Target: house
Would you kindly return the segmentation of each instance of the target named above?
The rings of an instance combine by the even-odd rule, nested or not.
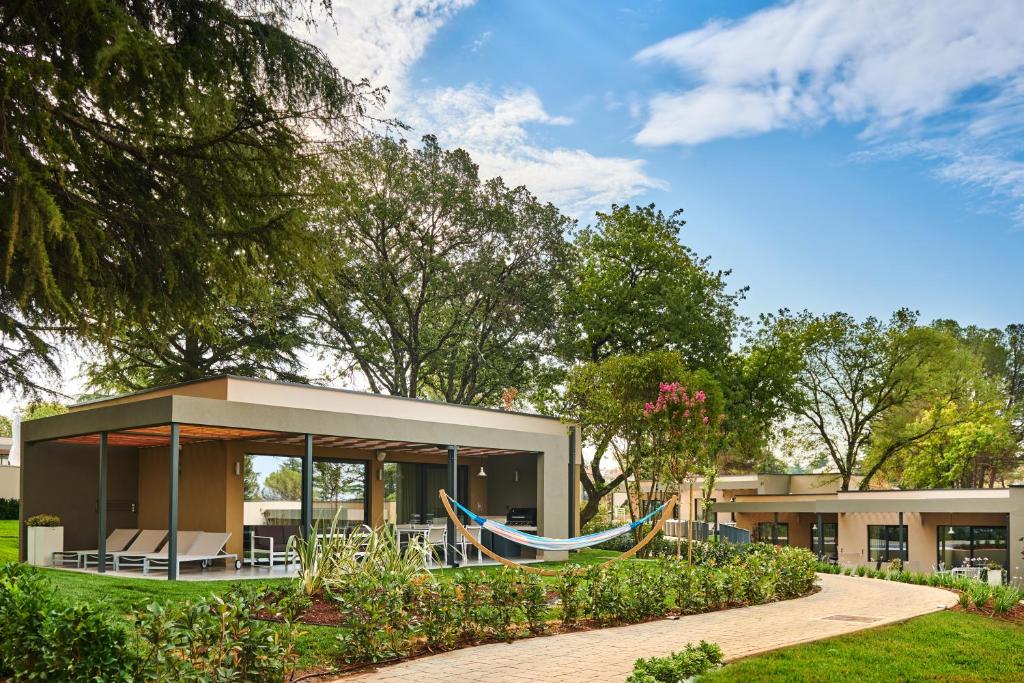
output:
[[[911,571],[926,572],[963,565],[965,560],[993,561],[1001,565],[1010,577],[1022,577],[1024,570],[1024,486],[992,489],[957,489],[841,491],[835,474],[793,475],[758,474],[720,477],[716,485],[713,510],[718,522],[732,523],[751,531],[753,539],[804,547],[843,566],[878,566],[900,558]]]
[[[537,534],[560,537],[571,536],[578,527],[578,491],[580,452],[577,428],[553,417],[281,382],[221,376],[78,404],[65,414],[24,422],[21,429],[22,519],[44,512],[62,517],[66,550],[93,548],[113,528],[188,530],[232,533],[226,551],[242,555],[244,525],[243,464],[246,454],[296,457],[302,464],[302,495],[292,521],[307,534],[314,519],[313,470],[316,462],[340,463],[363,489],[342,511],[345,523],[378,526],[386,522],[445,523],[437,489],[445,488],[476,513],[504,521],[511,510],[526,510]],[[565,559],[565,553],[545,552],[542,559]],[[457,533],[448,522],[449,539]],[[168,578],[175,578],[173,558]]]
[[[11,462],[11,453],[13,446],[13,438],[0,436],[0,499],[16,499],[19,497],[20,477],[20,468]]]

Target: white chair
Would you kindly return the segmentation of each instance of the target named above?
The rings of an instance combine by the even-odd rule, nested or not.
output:
[[[222,559],[232,559],[236,570],[241,568],[241,562],[235,554],[226,553],[224,549],[231,536],[230,532],[217,533],[193,532],[198,534],[192,543],[183,553],[179,553],[176,560],[178,570],[183,562],[199,562],[204,569],[214,561]],[[154,553],[144,556],[143,573],[148,573],[151,568],[168,568],[170,563],[169,554],[165,553]]]
[[[155,552],[161,547],[168,534],[168,530],[143,530],[124,551],[108,552],[108,556],[113,559],[114,571],[120,571],[123,562],[125,566],[142,566],[142,558],[145,554]],[[183,533],[197,533],[195,532],[178,532]]]
[[[456,547],[464,563],[468,563],[468,552],[472,546],[477,554],[477,564],[482,564],[483,560],[483,556],[481,552],[473,546],[471,542],[462,535],[459,535]],[[482,527],[477,525],[466,526],[466,529],[476,542],[482,543]]]
[[[53,555],[53,566],[64,566],[68,560],[74,559],[77,567],[88,567],[90,558],[94,560],[93,564],[98,564],[99,556],[99,550],[56,551]],[[138,533],[139,529],[115,529],[107,538],[105,547],[108,555],[125,550]]]
[[[448,564],[447,530],[445,526],[430,526],[425,532],[423,536],[424,540],[424,548],[425,558],[428,564],[432,564],[435,554],[433,551],[435,547],[441,546],[443,550],[444,563]]]

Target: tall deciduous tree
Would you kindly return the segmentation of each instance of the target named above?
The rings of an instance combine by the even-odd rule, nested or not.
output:
[[[264,480],[264,497],[269,500],[278,500],[293,501],[301,499],[302,491],[301,464],[296,458],[286,458],[277,469],[266,476]]]
[[[146,324],[204,309],[212,285],[244,279],[255,262],[286,268],[304,251],[297,240],[306,221],[303,202],[317,157],[311,153],[310,131],[332,136],[346,136],[377,96],[343,77],[319,49],[288,34],[285,27],[305,5],[299,0],[213,0],[206,2],[106,0],[7,3],[0,4],[0,164],[0,387],[31,386],[33,363],[53,368],[50,344],[40,327],[80,331],[86,326],[119,328],[123,319]]]
[[[854,474],[864,474],[860,487],[868,488],[872,478],[892,458],[918,442],[951,426],[948,413],[932,409],[929,420],[908,430],[888,430],[883,438],[878,428],[901,413],[919,413],[927,409],[942,406],[963,396],[967,388],[959,373],[962,356],[958,356],[956,341],[940,331],[917,326],[914,313],[901,309],[887,323],[870,317],[860,323],[847,314],[837,313],[819,317],[806,312],[795,316],[784,312],[771,320],[773,332],[780,342],[802,350],[802,364],[796,376],[797,393],[791,405],[798,421],[797,443],[804,452],[819,453],[841,474],[841,490],[848,490]],[[873,446],[870,462],[865,462]]]
[[[428,396],[465,404],[498,404],[504,388],[530,388],[547,350],[548,331],[554,316],[565,254],[564,231],[569,222],[553,205],[540,203],[523,187],[508,189],[499,178],[481,182],[475,165],[464,150],[444,150],[429,136],[419,148],[410,148],[406,142],[388,138],[368,138],[345,149],[339,162],[335,200],[323,219],[330,249],[338,255],[311,284],[313,316],[320,327],[322,344],[335,354],[341,366],[359,372],[373,392],[413,397]]]
[[[571,276],[555,327],[559,360],[563,369],[578,363],[597,363],[616,354],[641,354],[664,350],[674,351],[686,369],[707,369],[717,377],[723,373],[731,374],[737,396],[740,392],[741,367],[729,363],[731,344],[740,321],[735,309],[746,290],[728,291],[726,280],[730,272],[709,269],[710,258],[699,256],[678,241],[684,224],[679,210],[667,216],[653,205],[633,207],[614,205],[608,213],[598,212],[593,225],[581,230],[573,243]],[[596,513],[600,499],[615,489],[622,477],[606,480],[601,467],[605,451],[599,448],[590,455],[590,462],[581,471],[582,484],[591,501],[582,511],[583,522]],[[540,397],[547,404],[558,404],[555,396],[566,375],[556,370],[547,377],[549,391]],[[554,410],[565,412],[561,405]]]

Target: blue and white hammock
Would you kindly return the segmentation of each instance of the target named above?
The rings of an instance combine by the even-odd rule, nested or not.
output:
[[[568,551],[594,546],[629,532],[644,524],[663,510],[668,503],[663,504],[635,522],[625,524],[614,528],[577,537],[564,539],[550,538],[527,533],[506,525],[480,516],[472,512],[450,496],[445,494],[451,503],[476,524],[496,535],[519,544],[540,550],[557,551]]]

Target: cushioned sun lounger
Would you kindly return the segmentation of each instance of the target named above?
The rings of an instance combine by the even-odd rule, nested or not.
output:
[[[179,551],[177,557],[178,570],[183,562],[200,562],[203,568],[217,560],[226,559],[233,560],[236,569],[240,568],[241,563],[238,559],[236,554],[227,554],[224,549],[231,536],[231,532],[219,532],[213,533],[199,532],[198,536],[186,550],[182,550],[183,544],[179,543]],[[148,573],[151,568],[161,568],[166,569],[170,563],[169,555],[165,552],[149,554],[145,556],[143,568],[144,573]]]
[[[53,562],[54,566],[64,565],[69,560],[75,560],[77,567],[88,566],[90,556],[93,560],[95,565],[98,561],[98,549],[86,550],[60,551],[53,553]],[[115,529],[108,537],[106,541],[106,548],[107,554],[124,550],[140,531],[137,529]]]

